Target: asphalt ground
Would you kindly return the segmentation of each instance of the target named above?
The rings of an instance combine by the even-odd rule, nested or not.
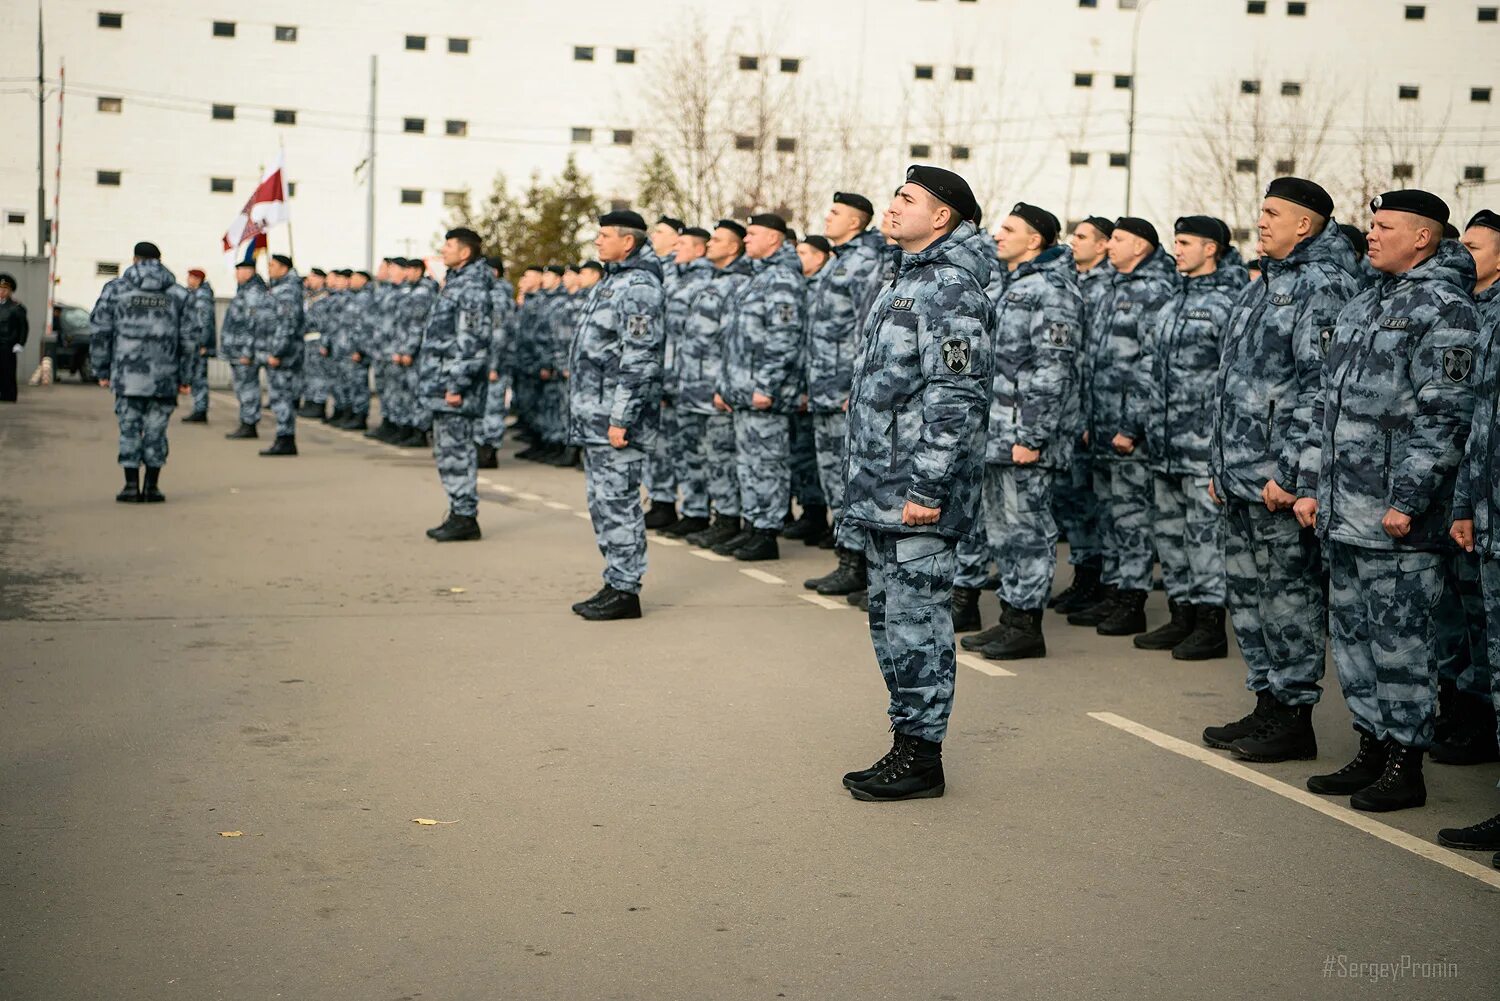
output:
[[[884,694],[861,614],[836,602],[810,603],[800,581],[830,568],[831,554],[788,543],[774,564],[710,560],[652,537],[641,621],[584,623],[567,606],[597,590],[601,563],[584,510],[582,474],[515,461],[510,446],[481,489],[482,542],[438,546],[423,536],[446,508],[430,456],[301,422],[297,459],[259,458],[260,442],[225,442],[233,406],[216,392],[209,426],[171,425],[164,505],[119,505],[112,400],[102,389],[34,387],[0,411],[0,998],[633,999],[1345,998],[1495,998],[1500,878],[1487,856],[1437,848],[1435,833],[1500,811],[1500,767],[1427,767],[1428,806],[1375,817],[1300,791],[1307,775],[1341,766],[1356,744],[1331,670],[1316,720],[1319,761],[1244,767],[1197,743],[1202,727],[1248,711],[1240,659],[1186,665],[1047,617],[1049,657],[994,674],[960,663],[944,799],[895,804],[857,803],[838,780],[888,747]]]

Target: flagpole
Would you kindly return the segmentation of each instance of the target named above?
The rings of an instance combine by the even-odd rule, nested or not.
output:
[[[294,248],[292,224],[290,213],[288,183],[286,176],[284,142],[279,137],[278,141],[283,201],[287,206],[287,216],[286,227],[288,231],[288,255],[295,263],[296,257]]]

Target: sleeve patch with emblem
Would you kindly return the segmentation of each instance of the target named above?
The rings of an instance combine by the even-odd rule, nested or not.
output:
[[[951,338],[944,341],[941,346],[942,357],[945,364],[953,373],[962,374],[971,370],[971,354],[969,341],[962,338]]]
[[[797,316],[797,310],[795,305],[790,303],[781,303],[776,306],[775,317],[777,322],[783,324],[790,324],[796,322]]]
[[[1068,324],[1060,322],[1056,322],[1049,325],[1048,338],[1050,344],[1057,347],[1066,347],[1072,342],[1071,332],[1072,328]]]
[[[626,333],[631,336],[643,336],[649,333],[651,328],[651,317],[646,314],[635,314],[627,316],[626,323]]]
[[[1443,354],[1443,370],[1446,377],[1450,382],[1460,383],[1465,381],[1472,369],[1473,363],[1473,351],[1466,347],[1450,347]]]

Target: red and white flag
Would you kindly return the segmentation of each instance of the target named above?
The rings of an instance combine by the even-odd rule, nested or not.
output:
[[[285,192],[283,153],[279,151],[271,167],[262,178],[238,216],[231,223],[222,240],[223,251],[232,262],[236,258],[238,249],[247,242],[256,241],[264,247],[264,234],[272,227],[290,221]]]

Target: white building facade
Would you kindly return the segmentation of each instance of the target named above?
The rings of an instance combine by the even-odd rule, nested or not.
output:
[[[1365,223],[1364,198],[1392,187],[1423,186],[1448,199],[1460,224],[1474,209],[1500,204],[1499,25],[1496,3],[1371,0],[477,0],[216,3],[209,0],[45,0],[45,184],[51,213],[60,62],[67,66],[60,194],[58,298],[87,305],[141,238],[156,241],[176,273],[203,266],[225,293],[230,281],[219,238],[278,149],[285,150],[293,229],[272,232],[273,251],[293,249],[300,267],[364,267],[371,56],[377,56],[374,255],[427,255],[460,192],[482,196],[500,174],[513,192],[575,160],[605,202],[636,202],[643,171],[656,152],[678,173],[679,206],[635,205],[646,213],[675,208],[700,223],[751,209],[786,209],[796,226],[816,232],[833,189],[860,190],[880,205],[911,161],[942,163],[968,176],[991,220],[1023,198],[1068,219],[1124,213],[1129,182],[1132,210],[1167,232],[1177,214],[1221,214],[1246,242],[1264,182],[1282,172],[1314,177],[1334,192],[1341,220]],[[0,91],[7,141],[0,145],[0,253],[36,252],[36,8],[25,0],[0,3],[5,59]]]

